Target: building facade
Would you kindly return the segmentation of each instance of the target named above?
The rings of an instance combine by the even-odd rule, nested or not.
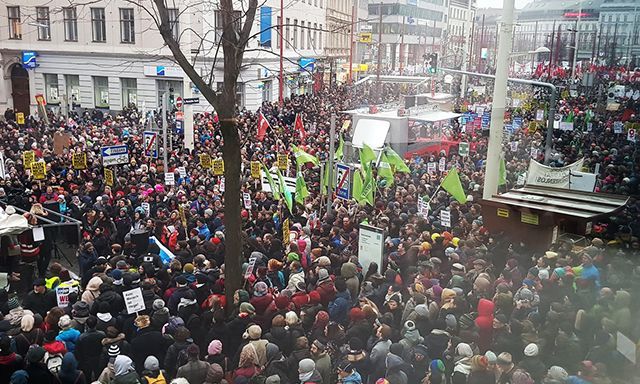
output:
[[[349,59],[351,52],[351,42],[352,36],[351,31],[355,24],[352,18],[355,14],[354,7],[355,3],[351,1],[341,0],[327,0],[326,14],[327,36],[325,50],[325,67],[329,65],[329,71],[325,71],[325,81],[330,84],[347,82]]]
[[[633,68],[640,66],[640,62],[637,57],[640,56],[640,2],[633,0],[604,0],[601,6],[599,14],[599,22],[602,32],[599,32],[600,42],[598,53],[598,57],[602,60],[606,62],[628,65]]]
[[[107,111],[118,111],[131,104],[146,110],[157,109],[161,104],[162,94],[170,90],[172,102],[179,96],[197,97],[199,92],[172,59],[170,51],[166,48],[153,20],[143,9],[123,0],[98,1],[82,6],[69,6],[69,1],[53,0],[39,6],[23,5],[15,0],[0,8],[0,17],[9,23],[0,26],[0,67],[4,75],[0,81],[0,109],[12,108],[25,113],[36,111],[35,95],[43,94],[49,108],[62,112],[70,108],[97,108]],[[238,80],[239,107],[256,108],[264,101],[277,100],[280,68],[279,45],[283,43],[284,95],[311,92],[315,60],[324,56],[326,19],[325,0],[303,0],[285,9],[282,38],[277,27],[280,23],[279,1],[269,0],[258,9],[252,33],[258,36],[248,43],[244,67]],[[222,29],[222,21],[216,4],[185,5],[185,1],[176,1],[176,8],[169,11],[175,36],[179,37],[182,50],[202,76],[208,78],[213,68],[212,85],[221,86],[223,77],[222,50],[216,50]],[[202,98],[200,104],[194,106],[194,111],[213,110]],[[216,36],[201,42],[198,36]],[[239,24],[243,21],[240,13]]]
[[[447,27],[444,38],[442,64],[451,67],[461,67],[463,62],[465,45],[468,43],[467,50],[467,55],[473,47],[474,23],[476,10],[475,1],[471,0],[449,0],[448,17]]]
[[[378,42],[379,31],[381,31],[381,44],[371,44],[375,51],[381,45],[382,53],[382,66],[386,71],[411,73],[417,66],[422,66],[424,53],[440,52],[442,45],[442,36],[447,24],[448,0],[384,0],[380,2],[370,2],[368,11],[373,41]],[[376,64],[376,52],[372,52],[372,61]]]

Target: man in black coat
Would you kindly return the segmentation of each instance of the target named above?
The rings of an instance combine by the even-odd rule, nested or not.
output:
[[[141,372],[144,367],[144,363],[147,356],[153,355],[157,357],[159,361],[164,361],[165,355],[168,348],[172,343],[172,338],[164,336],[161,332],[149,326],[152,324],[148,315],[141,315],[135,319],[134,324],[137,329],[137,334],[132,338],[130,342],[132,350],[132,358],[136,367]]]
[[[52,291],[47,290],[45,286],[45,280],[42,278],[38,278],[34,280],[33,289],[25,298],[22,304],[24,309],[28,309],[35,313],[39,314],[44,318],[49,310],[56,305],[55,291],[51,290]]]
[[[181,275],[176,278],[175,280],[177,287],[173,292],[169,298],[167,307],[172,315],[177,315],[178,306],[182,298],[186,298],[191,290],[187,285],[188,283],[187,278]]]
[[[97,321],[96,317],[90,316],[86,322],[86,331],[80,335],[76,343],[74,353],[78,362],[79,368],[84,374],[88,381],[91,381],[98,378],[101,372],[99,370],[99,363],[103,348],[102,341],[105,337],[105,333],[101,331],[96,330]]]

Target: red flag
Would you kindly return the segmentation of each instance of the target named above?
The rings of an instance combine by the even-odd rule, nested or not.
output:
[[[258,118],[258,125],[257,138],[259,141],[263,141],[265,135],[267,130],[270,126],[269,123],[262,113],[261,111]]]
[[[296,116],[294,126],[294,130],[299,132],[300,136],[301,142],[305,140],[306,136],[306,134],[303,123],[301,115],[298,113]]]

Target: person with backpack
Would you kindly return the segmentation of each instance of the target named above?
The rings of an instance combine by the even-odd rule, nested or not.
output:
[[[102,341],[105,337],[105,333],[101,331],[96,330],[97,318],[91,315],[86,321],[86,331],[80,335],[77,341],[74,353],[77,358],[80,368],[83,372],[87,380],[91,381],[94,376],[97,377],[100,372],[99,368],[100,358],[103,350]]]
[[[45,333],[43,348],[45,351],[44,363],[52,374],[57,374],[62,364],[62,360],[67,351],[65,343],[56,339],[57,332],[52,330]]]
[[[188,362],[188,357],[186,349],[192,344],[192,340],[190,340],[190,332],[186,327],[181,326],[176,329],[174,336],[174,342],[168,349],[164,361],[164,366],[167,372],[167,378],[174,378],[178,368]]]
[[[8,336],[4,335],[0,339],[0,383],[4,383],[9,382],[10,378],[14,372],[20,370],[23,366],[23,359],[21,355],[17,354],[12,350],[11,345],[11,340]]]
[[[154,356],[148,356],[145,360],[144,366],[144,370],[141,375],[141,384],[167,384],[167,381],[164,375],[164,372],[160,369],[159,360]]]
[[[57,384],[57,380],[53,373],[47,367],[44,362],[46,352],[41,346],[31,346],[26,355],[27,364],[25,370],[28,374],[29,379],[28,384]]]
[[[188,360],[186,364],[182,365],[178,368],[176,377],[181,378],[185,378],[191,384],[197,384],[204,383],[210,366],[210,364],[199,359],[199,355],[200,351],[198,346],[195,344],[191,344],[186,349]]]
[[[60,384],[86,384],[87,380],[83,372],[77,369],[78,367],[78,362],[75,357],[73,353],[67,352],[63,358],[61,367],[57,375]]]
[[[112,382],[114,384],[140,384],[138,376],[135,369],[133,367],[133,361],[128,356],[122,355],[118,355],[115,360],[114,363],[115,376]]]

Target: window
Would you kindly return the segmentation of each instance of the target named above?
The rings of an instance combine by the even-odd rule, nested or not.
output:
[[[80,94],[79,75],[65,75],[66,91],[67,96],[70,103],[72,107],[75,106],[80,106]]]
[[[285,39],[284,48],[289,48],[289,44],[291,43],[290,38],[290,20],[291,19],[287,18],[285,20],[285,36],[284,41]]]
[[[311,23],[308,24],[307,37],[307,44],[306,48],[308,49],[312,48],[311,47],[312,34]]]
[[[134,12],[133,8],[120,8],[120,19],[121,41],[123,43],[135,43],[134,17]]]
[[[105,77],[93,76],[94,90],[94,97],[95,107],[100,108],[109,108],[109,92],[108,79],[109,78]]]
[[[171,27],[172,31],[172,35],[174,39],[178,40],[180,34],[179,21],[179,10],[175,8],[170,8],[166,10],[168,11],[168,13],[169,23]]]
[[[301,21],[300,28],[300,48],[303,49],[305,48],[305,22],[303,21]]]
[[[262,95],[262,101],[264,102],[268,102],[272,101],[272,82],[273,81],[269,80],[263,82]]]
[[[9,26],[9,39],[21,39],[21,28],[20,7],[7,7]]]
[[[313,29],[314,27],[313,34],[313,49],[317,49],[318,48],[317,43],[317,23],[314,23]]]
[[[122,107],[124,108],[130,105],[137,106],[137,82],[135,78],[121,78],[122,98]]]
[[[77,15],[75,7],[69,7],[67,8],[63,8],[63,15],[65,35],[65,41],[78,41],[78,36]]]
[[[50,27],[50,16],[48,7],[36,7],[36,14],[38,34],[38,40],[51,40]]]
[[[105,8],[91,8],[92,26],[92,36],[93,42],[106,42],[106,31]]]
[[[322,31],[322,24],[319,25],[318,42],[318,49],[322,49],[323,44]]]
[[[45,95],[47,103],[52,104],[58,104],[59,102],[58,74],[44,74],[45,90]]]
[[[294,19],[293,32],[293,47],[295,50],[298,46],[297,44],[298,40],[298,36],[297,32],[298,28],[298,20],[296,19]]]
[[[222,36],[224,27],[224,22],[222,13],[220,10],[216,10],[214,14],[215,21],[216,38],[216,42],[219,42]],[[239,31],[241,27],[241,23],[242,13],[241,11],[234,11],[233,18],[234,30]]]
[[[280,34],[281,19],[278,15],[277,20],[277,38],[274,39],[275,44],[275,48],[279,48],[281,35]]]

